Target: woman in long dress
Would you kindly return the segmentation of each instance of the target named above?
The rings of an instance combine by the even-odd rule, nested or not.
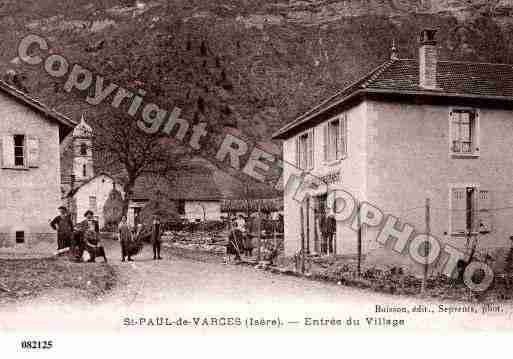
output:
[[[129,247],[131,243],[132,239],[132,234],[130,228],[127,223],[127,219],[126,216],[123,216],[119,225],[118,230],[119,238],[121,246],[121,254],[122,258],[121,261],[124,262],[127,256],[128,261],[133,261],[131,257],[130,249]]]

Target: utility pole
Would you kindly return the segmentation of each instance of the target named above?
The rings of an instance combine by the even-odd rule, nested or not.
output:
[[[301,269],[301,273],[304,273],[305,269],[304,253],[305,249],[305,245],[304,226],[304,213],[303,204],[301,204],[300,209],[300,221],[301,227],[300,225],[301,235],[301,247],[300,260],[301,264],[300,265]]]
[[[425,259],[424,272],[421,291],[424,293],[426,292],[428,273],[428,269],[429,253],[431,248],[426,246],[425,253]],[[426,198],[425,209],[426,234],[429,238],[430,234],[430,198]]]
[[[259,263],[261,260],[261,213],[260,200],[257,200],[258,211],[257,214],[257,220],[258,244],[257,259]]]
[[[362,235],[361,220],[360,207],[360,203],[357,203],[357,223],[358,227],[357,232],[357,272],[360,277],[361,274],[361,267],[362,247]]]

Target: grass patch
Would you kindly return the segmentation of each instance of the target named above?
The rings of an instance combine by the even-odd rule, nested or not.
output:
[[[78,290],[85,295],[87,300],[93,300],[99,296],[104,294],[112,288],[116,281],[116,273],[110,265],[102,263],[91,264],[85,263],[74,263],[64,258],[47,258],[45,259],[0,259],[0,304],[4,304],[35,297],[46,291],[57,289],[69,289]]]

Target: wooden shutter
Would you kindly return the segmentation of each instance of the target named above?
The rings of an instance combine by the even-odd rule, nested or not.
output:
[[[3,159],[2,166],[5,168],[13,168],[15,163],[14,160],[14,137],[11,135],[4,135],[2,138],[2,161]]]
[[[40,154],[40,143],[38,138],[33,136],[28,136],[27,139],[27,146],[28,162],[28,166],[34,168],[38,167],[39,166]]]
[[[339,132],[340,130],[339,138],[339,142],[341,158],[344,158],[347,154],[347,118],[346,114],[345,114],[341,116],[339,124]]]
[[[466,188],[453,188],[451,191],[451,234],[465,234],[466,230],[466,195]]]
[[[299,152],[300,150],[299,146],[300,140],[300,136],[297,136],[295,139],[295,164],[297,168],[300,168],[300,156]]]
[[[492,203],[490,191],[486,190],[479,190],[479,231],[483,233],[487,233],[492,231]]]
[[[313,168],[314,158],[314,130],[311,130],[308,135],[307,154],[308,161],[307,168]]]
[[[329,123],[327,123],[323,125],[323,158],[325,162],[328,162],[329,158],[328,154],[329,144]]]

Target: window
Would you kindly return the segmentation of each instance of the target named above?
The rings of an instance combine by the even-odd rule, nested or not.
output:
[[[82,176],[85,177],[87,176],[87,168],[85,164],[82,166]]]
[[[16,231],[15,236],[17,245],[25,242],[25,232],[23,231]]]
[[[347,156],[347,116],[345,115],[340,116],[340,117],[330,121],[325,125],[324,130],[324,160],[329,162],[342,159]]]
[[[97,200],[96,196],[90,196],[89,199],[89,209],[93,211],[94,212],[96,212],[97,206]]]
[[[25,166],[25,136],[23,135],[14,135],[14,165],[17,166],[21,166],[19,167]]]
[[[314,145],[313,138],[314,134],[313,130],[305,133],[296,138],[296,162],[297,166],[301,169],[309,169],[313,168],[313,164],[314,160],[313,159],[314,153],[313,149]]]
[[[87,144],[85,143],[81,143],[80,146],[80,155],[85,156],[87,155]]]
[[[481,190],[474,186],[459,186],[451,189],[451,234],[456,235],[467,236],[471,234],[477,234],[477,232],[486,233],[491,232],[491,205],[490,194],[488,190]]]
[[[185,200],[179,200],[177,204],[177,208],[178,214],[183,215],[185,215]]]
[[[5,135],[1,138],[2,158],[2,168],[24,169],[35,168],[39,167],[40,144],[39,139],[33,136],[28,136],[21,134],[14,135]]]
[[[476,154],[479,150],[477,141],[478,127],[477,115],[475,111],[471,110],[453,110],[450,115],[451,147],[451,153],[459,155],[471,155]]]

